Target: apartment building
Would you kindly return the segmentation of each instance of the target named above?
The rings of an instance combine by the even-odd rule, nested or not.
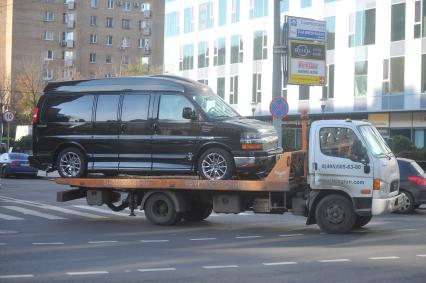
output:
[[[103,77],[121,75],[128,65],[141,63],[151,68],[162,68],[163,61],[164,1],[148,0],[134,0],[130,1],[112,0],[0,0],[0,72],[12,78],[12,83],[19,72],[28,65],[36,65],[41,69],[42,75],[45,81],[63,79]]]
[[[324,115],[328,118],[368,119],[377,125],[384,136],[403,135],[409,137],[420,149],[425,147],[426,134],[426,0],[281,0],[281,21],[287,15],[326,20],[328,33],[327,62],[327,87],[309,87],[290,85],[282,88],[282,94],[288,101],[290,109],[289,116],[282,121],[285,129],[297,128],[300,109],[308,109],[312,119],[319,119],[322,115],[321,104],[324,104]],[[207,84],[243,115],[253,115],[265,119],[270,119],[269,106],[272,96],[273,12],[273,0],[166,0],[165,19],[164,72],[186,76]],[[292,136],[297,136],[297,129]]]

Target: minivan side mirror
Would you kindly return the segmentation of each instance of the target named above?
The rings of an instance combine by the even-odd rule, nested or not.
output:
[[[353,143],[352,148],[351,157],[350,159],[355,162],[359,162],[364,164],[368,164],[369,162],[369,157],[368,157],[366,148],[363,146],[360,140],[355,140]]]
[[[191,110],[193,109],[189,107],[185,107],[182,112],[182,116],[184,119],[188,119],[195,120],[197,117],[194,110]]]

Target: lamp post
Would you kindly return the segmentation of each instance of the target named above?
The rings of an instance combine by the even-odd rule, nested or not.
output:
[[[252,112],[252,116],[254,116],[257,106],[257,103],[253,101],[250,103]]]
[[[321,106],[322,120],[324,120],[324,114],[327,101],[327,99],[326,98],[322,98],[320,99],[321,103]]]

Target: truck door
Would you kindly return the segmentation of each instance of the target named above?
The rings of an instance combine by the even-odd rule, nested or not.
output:
[[[331,189],[345,191],[353,198],[368,197],[372,197],[373,179],[373,172],[372,163],[368,165],[368,159],[362,163],[359,158],[355,156],[354,144],[356,145],[360,143],[364,145],[360,137],[354,129],[347,127],[322,126],[316,129],[315,133],[316,137],[312,139],[314,148],[314,156],[312,168],[314,177],[311,181],[311,189]]]

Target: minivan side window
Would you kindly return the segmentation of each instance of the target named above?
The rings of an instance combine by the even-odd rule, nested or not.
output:
[[[325,127],[321,129],[319,134],[320,136],[320,148],[322,153],[326,155],[336,157],[349,159],[352,153],[352,148],[354,141],[358,139],[356,135],[350,128],[338,127]]]
[[[194,111],[194,106],[185,96],[172,94],[170,95],[161,95],[159,109],[158,120],[169,120],[180,121],[187,120],[182,117],[182,112],[185,107],[191,107]]]
[[[40,119],[44,122],[91,122],[93,99],[93,95],[83,95],[52,95],[47,97]]]
[[[122,115],[121,120],[124,122],[135,122],[146,121],[148,118],[148,113],[150,102],[150,95],[130,94],[124,96],[122,104]]]
[[[119,102],[120,95],[99,95],[98,98],[96,112],[96,122],[110,122],[117,121],[117,113]]]

